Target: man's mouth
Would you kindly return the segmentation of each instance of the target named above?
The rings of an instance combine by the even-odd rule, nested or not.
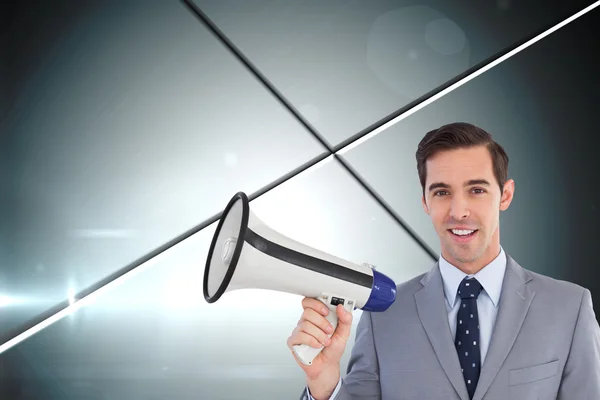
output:
[[[477,229],[473,230],[467,229],[450,229],[448,230],[455,239],[461,241],[465,241],[473,237],[477,234],[478,230]]]

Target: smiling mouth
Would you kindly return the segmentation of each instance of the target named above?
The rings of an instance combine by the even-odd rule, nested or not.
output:
[[[466,239],[471,237],[475,235],[478,231],[477,229],[473,230],[465,230],[449,229],[448,232],[450,232],[453,237]]]

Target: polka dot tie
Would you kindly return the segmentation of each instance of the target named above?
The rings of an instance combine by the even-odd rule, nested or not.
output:
[[[455,345],[457,350],[462,371],[470,398],[472,398],[476,388],[480,372],[480,362],[479,323],[476,300],[483,289],[481,285],[475,278],[469,279],[465,278],[458,287],[458,294],[461,299],[461,304],[457,315],[456,328]]]

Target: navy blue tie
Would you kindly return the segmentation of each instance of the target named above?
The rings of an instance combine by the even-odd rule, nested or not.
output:
[[[479,337],[479,321],[476,301],[482,289],[481,285],[475,278],[469,279],[465,278],[459,285],[458,294],[461,299],[461,304],[457,315],[456,328],[455,344],[458,354],[462,372],[465,380],[469,396],[472,400],[479,377],[481,365],[481,361]]]

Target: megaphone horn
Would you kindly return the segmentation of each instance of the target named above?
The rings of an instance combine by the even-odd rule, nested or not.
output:
[[[396,286],[393,280],[367,264],[358,265],[310,247],[285,236],[270,228],[251,212],[247,195],[239,191],[231,199],[224,210],[212,239],[207,258],[204,274],[203,290],[205,299],[208,303],[214,303],[226,292],[246,288],[266,289],[295,294],[320,300],[330,311],[326,317],[335,329],[337,325],[336,307],[339,303],[349,312],[355,309],[376,312],[386,311],[396,299]],[[305,345],[297,345],[292,349],[304,365],[311,365],[315,357],[322,351],[323,347],[315,348]]]

